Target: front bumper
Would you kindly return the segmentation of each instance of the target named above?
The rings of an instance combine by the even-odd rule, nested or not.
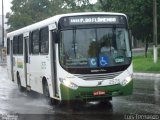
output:
[[[106,86],[100,87],[96,86],[98,87],[79,87],[78,89],[74,90],[67,87],[62,84],[60,85],[61,95],[61,99],[64,100],[81,100],[92,101],[92,100],[96,101],[100,100],[105,99],[116,96],[121,96],[128,95],[132,94],[133,86],[133,80],[130,81],[132,82],[129,82],[126,86],[122,86],[118,84],[119,85]],[[102,96],[94,96],[93,93],[95,91],[99,91],[97,90],[101,90],[106,92],[106,94]]]

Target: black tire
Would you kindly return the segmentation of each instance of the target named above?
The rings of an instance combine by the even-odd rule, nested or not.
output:
[[[43,93],[46,97],[50,97],[48,84],[46,81],[43,83]]]
[[[112,97],[109,97],[107,98],[100,101],[99,100],[99,104],[103,106],[103,105],[107,105],[110,104],[111,100],[112,102]]]
[[[112,101],[112,97],[108,97],[107,101],[108,99],[108,101]]]
[[[112,108],[112,105],[110,101],[112,97],[109,99],[100,101],[99,103],[99,107],[100,105],[102,109],[103,107],[106,108],[107,107],[108,108]]]
[[[17,76],[17,82],[19,91],[22,92],[24,91],[24,88],[22,87],[20,77],[18,73]]]
[[[45,82],[43,82],[43,93],[45,97],[48,104],[51,105],[52,105],[52,101],[53,102],[51,98],[50,97],[49,89],[47,81],[45,79]]]
[[[50,99],[49,103],[52,105],[59,105],[61,102],[58,100],[51,98]]]
[[[49,89],[47,81],[43,82],[43,93],[46,98],[48,104],[51,105],[58,105],[59,103],[59,101],[55,99],[51,98],[50,97]]]

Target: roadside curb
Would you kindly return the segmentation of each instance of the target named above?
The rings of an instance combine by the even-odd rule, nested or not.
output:
[[[160,81],[160,74],[158,73],[140,73],[134,72],[133,74],[133,78],[136,79],[159,79]]]

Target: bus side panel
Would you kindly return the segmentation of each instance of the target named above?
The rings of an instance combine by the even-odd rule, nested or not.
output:
[[[43,93],[42,80],[44,78],[46,78],[47,82],[48,81],[50,80],[51,82],[50,75],[50,63],[49,61],[50,59],[48,55],[31,55],[30,58],[30,76],[29,80],[30,80],[29,82],[32,90],[36,91],[40,93]],[[47,85],[51,86],[50,82],[47,83],[49,84]]]
[[[30,58],[30,72],[29,70],[30,74],[29,83],[30,83],[31,89],[38,92],[39,91],[43,92],[42,91],[42,85],[40,85],[40,81],[42,81],[42,78],[40,78],[41,74],[41,62],[40,62],[42,58],[38,55],[31,55]]]

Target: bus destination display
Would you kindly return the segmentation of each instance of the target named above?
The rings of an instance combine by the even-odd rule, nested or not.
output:
[[[97,24],[110,23],[117,23],[117,18],[115,17],[77,17],[79,18],[75,17],[71,17],[69,20],[70,25],[79,24],[95,24],[99,23]]]
[[[125,22],[124,17],[120,16],[80,16],[78,17],[69,17],[68,20],[64,19],[64,24],[65,26],[70,25],[78,25],[93,24],[124,24]]]

